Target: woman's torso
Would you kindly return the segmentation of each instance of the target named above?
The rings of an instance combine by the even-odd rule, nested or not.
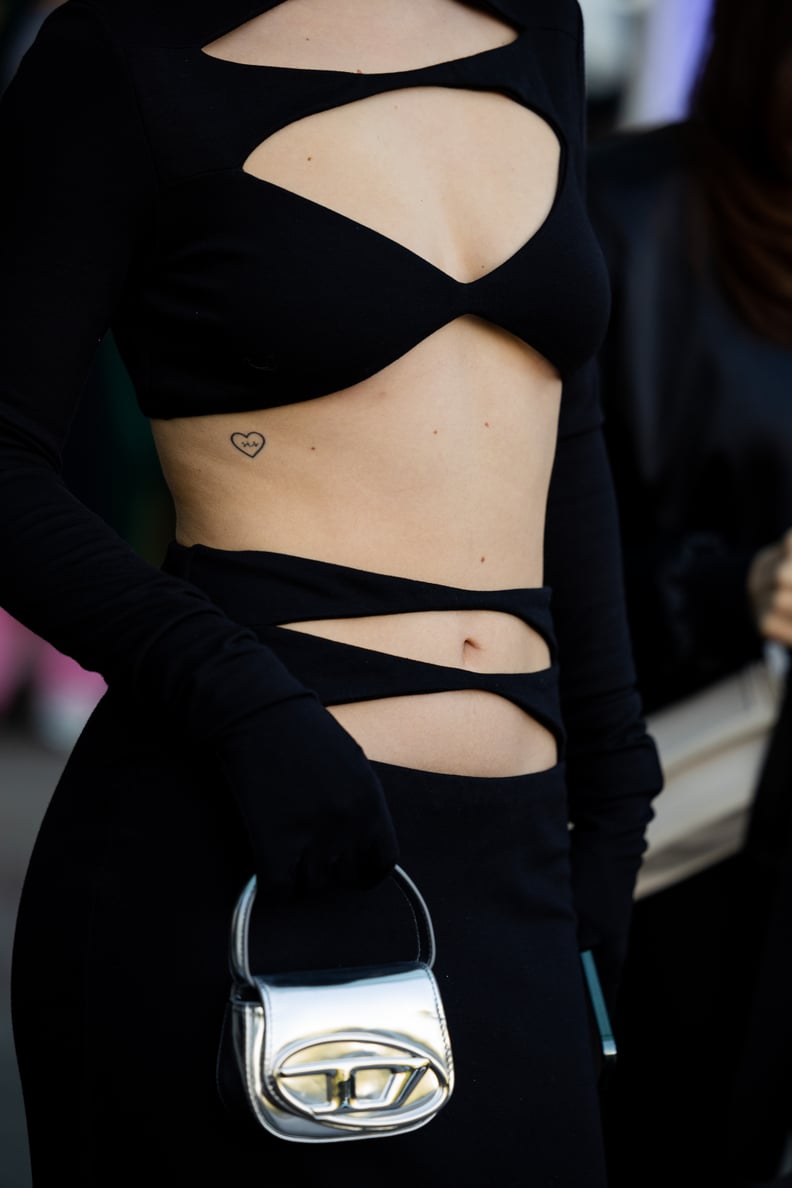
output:
[[[155,439],[176,506],[178,540],[229,550],[271,550],[476,590],[541,586],[545,510],[562,394],[561,368],[536,344],[487,317],[487,301],[469,305],[451,302],[447,318],[362,379],[313,397],[308,387],[293,401],[201,415],[153,416]],[[564,132],[536,99],[536,110],[503,91],[442,77],[430,86],[419,73],[414,83],[320,106],[263,137],[243,159],[247,183],[309,200],[311,217],[327,216],[327,234],[373,229],[368,244],[380,287],[386,290],[394,278],[387,253],[398,244],[404,267],[416,264],[413,301],[421,308],[430,278],[464,296],[498,285],[497,302],[521,302],[508,269],[557,216],[570,163]],[[373,5],[357,0],[287,0],[200,47],[217,69],[300,79],[396,73],[489,55],[526,38],[518,22],[455,0]],[[332,707],[373,759],[472,775],[508,775],[552,766],[556,742],[545,728],[504,698],[469,690]],[[528,624],[513,616],[484,610],[416,613],[294,624],[295,628],[362,646],[454,667],[493,672],[536,671],[548,666],[548,645]],[[537,304],[552,281],[543,256],[523,258]],[[319,254],[305,272],[305,299],[328,265]],[[263,374],[277,370],[279,359],[267,353],[249,363]],[[303,235],[298,198],[287,231],[295,243]],[[307,336],[303,350],[321,355],[323,343]]]

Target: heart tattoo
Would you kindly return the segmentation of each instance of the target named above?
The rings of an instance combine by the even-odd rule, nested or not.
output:
[[[252,458],[259,454],[265,444],[265,440],[264,436],[257,432],[253,432],[246,434],[240,432],[236,432],[231,435],[230,440],[234,447],[246,456]]]

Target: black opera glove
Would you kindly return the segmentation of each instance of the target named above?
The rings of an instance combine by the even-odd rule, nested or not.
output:
[[[273,704],[240,724],[220,745],[217,753],[222,771],[239,806],[250,839],[259,889],[280,902],[329,888],[364,888],[374,886],[390,872],[398,859],[398,848],[393,824],[380,781],[360,746],[321,704],[315,694],[307,693]]]

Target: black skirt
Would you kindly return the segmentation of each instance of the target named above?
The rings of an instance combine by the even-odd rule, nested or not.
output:
[[[403,865],[427,899],[437,935],[436,976],[446,1010],[457,1078],[450,1103],[429,1124],[407,1135],[319,1146],[291,1143],[243,1127],[225,1111],[215,1088],[216,1052],[229,985],[227,943],[232,906],[251,869],[249,849],[238,817],[209,760],[114,688],[98,706],[67,764],[39,833],[23,890],[15,940],[12,995],[15,1037],[27,1113],[35,1188],[51,1188],[72,1177],[82,1188],[139,1185],[144,1177],[179,1184],[220,1175],[223,1183],[265,1183],[271,1188],[314,1184],[335,1175],[377,1185],[450,1184],[469,1187],[519,1181],[541,1188],[601,1188],[605,1185],[596,1076],[570,887],[567,809],[562,763],[548,772],[497,778],[436,774],[376,762],[395,822]],[[284,658],[304,682],[316,688],[323,668],[346,672],[348,689],[371,688],[372,674],[386,671],[382,655],[335,644],[330,665],[325,641],[273,627],[280,622],[319,617],[323,589],[337,614],[365,613],[361,590],[393,591],[391,605],[428,610],[447,589],[398,579],[277,555],[174,548],[167,565],[207,589],[227,610],[257,628],[270,646],[298,649]],[[259,904],[252,935],[254,969],[273,971],[412,958],[415,930],[400,894],[388,880],[373,891],[330,895],[284,908]],[[533,674],[513,699],[532,703],[546,721],[556,716],[552,678]],[[533,624],[542,615],[543,592],[526,592],[524,617]],[[291,582],[294,573],[313,582],[310,608]],[[403,680],[385,681],[379,696],[404,690]],[[484,604],[504,608],[496,593],[486,592]],[[252,606],[274,608],[253,623]],[[262,739],[263,795],[267,739]],[[338,698],[319,688],[326,705]]]

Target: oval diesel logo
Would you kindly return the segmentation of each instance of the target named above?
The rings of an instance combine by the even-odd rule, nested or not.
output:
[[[406,1115],[417,1120],[426,1113],[436,1110],[449,1093],[448,1075],[436,1057],[424,1048],[405,1039],[368,1033],[351,1033],[343,1036],[320,1038],[294,1045],[282,1052],[274,1063],[273,1077],[276,1090],[288,1108],[307,1117],[337,1125],[380,1125],[397,1114],[402,1121]]]

